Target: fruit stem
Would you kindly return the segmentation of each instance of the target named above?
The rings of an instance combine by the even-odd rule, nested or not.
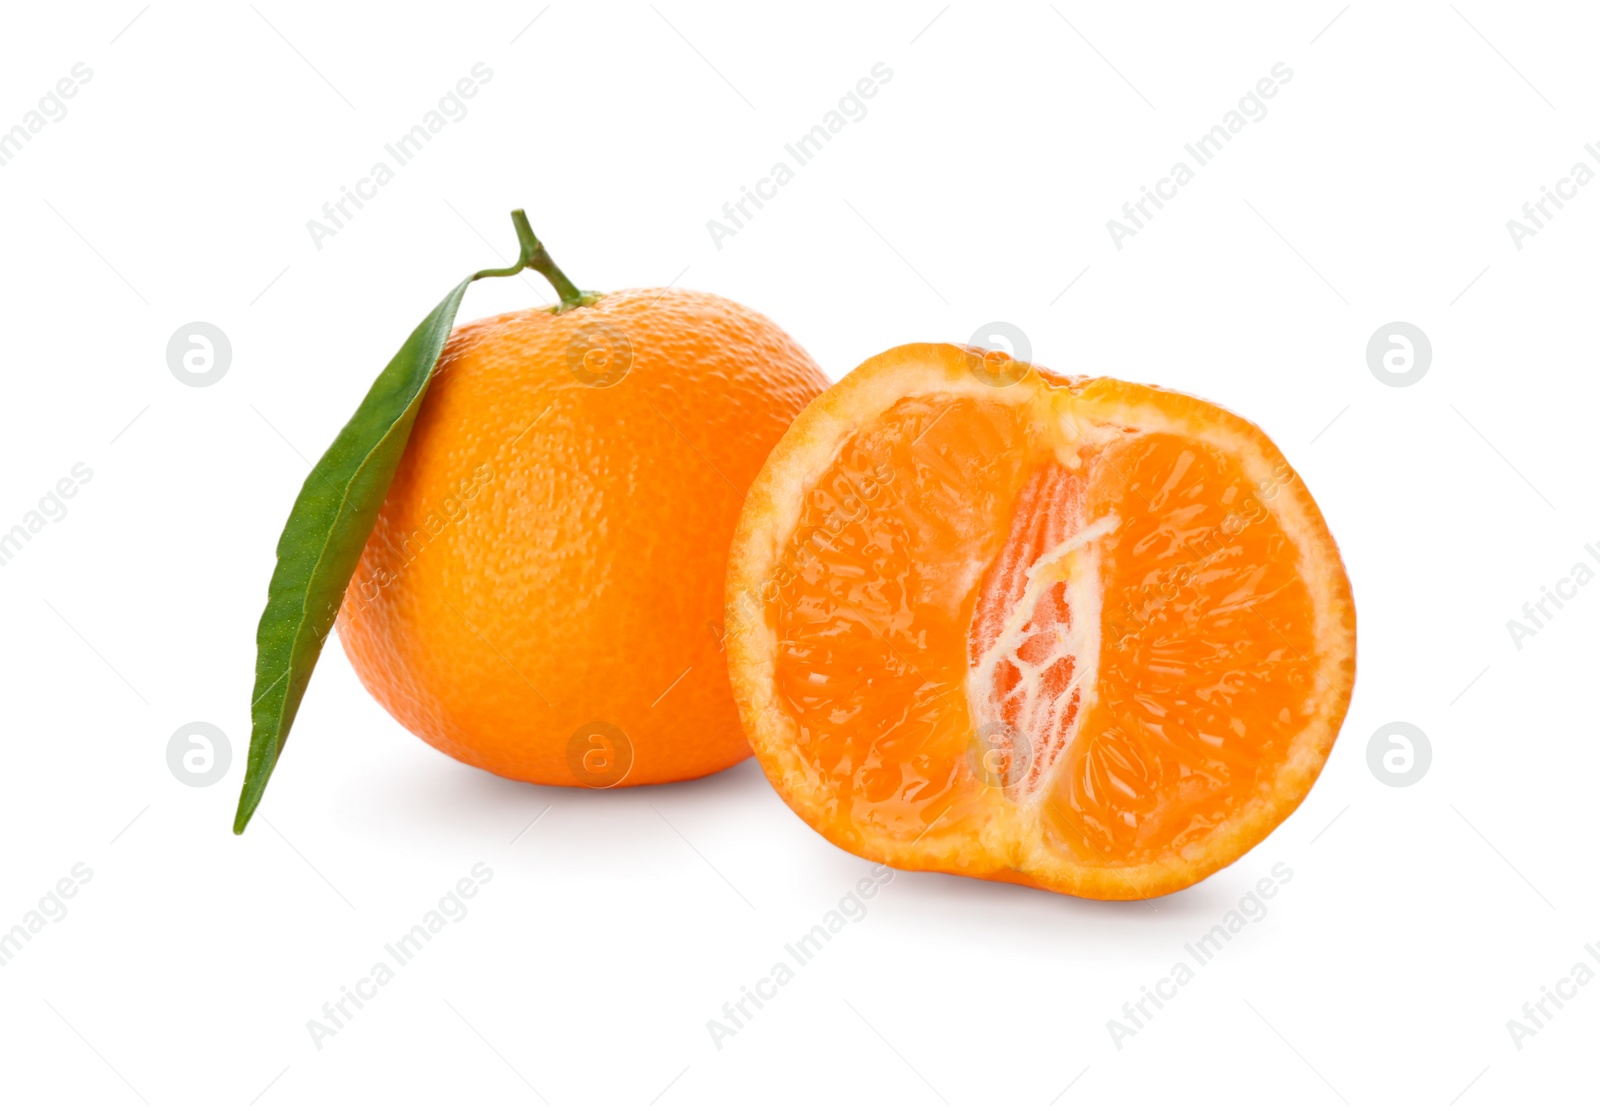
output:
[[[474,277],[512,276],[529,267],[548,279],[561,301],[554,311],[558,313],[593,303],[596,295],[579,290],[556,264],[532,230],[523,209],[515,209],[511,214],[519,243],[520,252],[516,263],[509,267],[479,271]]]

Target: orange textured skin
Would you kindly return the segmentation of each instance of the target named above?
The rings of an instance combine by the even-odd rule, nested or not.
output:
[[[562,314],[535,309],[479,320],[454,329],[339,616],[340,641],[367,690],[407,729],[459,760],[510,778],[552,785],[602,785],[576,777],[568,749],[575,732],[596,721],[620,728],[633,748],[623,785],[669,782],[716,773],[749,755],[722,656],[722,601],[727,552],[747,487],[794,416],[829,383],[804,350],[765,316],[716,296],[680,290],[628,290]],[[630,360],[626,375],[611,385],[590,384],[620,357]]]

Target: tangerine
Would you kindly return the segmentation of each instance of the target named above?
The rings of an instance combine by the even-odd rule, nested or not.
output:
[[[721,602],[728,546],[748,485],[794,415],[828,383],[803,349],[765,316],[720,297],[669,288],[585,295],[577,305],[508,313],[457,327],[450,336],[338,618],[340,641],[363,685],[403,726],[448,755],[503,776],[544,784],[602,787],[674,781],[714,773],[748,756],[722,654]]]
[[[1293,811],[1316,780],[1346,714],[1355,674],[1355,609],[1342,561],[1315,501],[1281,453],[1257,426],[1197,397],[1105,378],[1069,377],[971,348],[921,343],[895,348],[869,360],[813,402],[780,440],[750,490],[731,552],[728,584],[729,668],[746,730],[767,775],[796,813],[840,847],[897,868],[955,873],[1101,899],[1147,898],[1186,887],[1237,859]]]

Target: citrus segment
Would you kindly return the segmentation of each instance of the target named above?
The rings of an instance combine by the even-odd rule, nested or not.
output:
[[[848,443],[808,492],[803,512],[783,552],[775,615],[778,622],[776,682],[795,716],[818,792],[856,821],[885,832],[914,836],[949,802],[960,785],[961,758],[967,739],[961,699],[969,583],[980,569],[963,537],[990,537],[1007,508],[1003,495],[1021,469],[1014,448],[1023,430],[1010,407],[970,399],[934,404],[912,398]],[[968,493],[973,468],[985,467],[992,496]]]
[[[1256,494],[1235,460],[1218,448],[1169,434],[1150,434],[1108,450],[1090,496],[1098,513],[1118,513],[1122,524],[1106,544],[1102,565],[1102,628],[1106,631],[1098,701],[1084,738],[1052,791],[1053,808],[1082,820],[1056,829],[1081,855],[1126,865],[1181,850],[1226,821],[1282,762],[1290,740],[1304,730],[1314,709],[1315,676],[1294,638],[1309,646],[1314,623],[1311,597],[1298,575],[1295,543],[1269,511],[1270,493]]]

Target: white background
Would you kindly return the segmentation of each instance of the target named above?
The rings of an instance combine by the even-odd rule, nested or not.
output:
[[[0,931],[17,924],[78,861],[94,876],[0,973],[0,1102],[19,1107],[659,1106],[962,1106],[1499,1107],[1591,1099],[1600,986],[1589,985],[1519,1050],[1506,1024],[1600,942],[1594,859],[1596,584],[1518,649],[1505,625],[1600,542],[1593,492],[1597,182],[1517,249],[1505,225],[1600,140],[1595,15],[1572,5],[1314,3],[1208,6],[1045,4],[580,5],[131,3],[12,6],[0,25],[0,129],[18,122],[79,61],[93,79],[0,172],[0,292],[7,322],[0,531],[15,525],[80,461],[94,477],[0,574],[6,721],[0,793]],[[600,793],[523,786],[456,763],[403,732],[366,693],[330,643],[257,822],[243,838],[229,832],[248,734],[254,633],[280,527],[303,477],[407,331],[464,273],[511,257],[516,205],[584,288],[679,284],[739,299],[778,320],[834,378],[887,345],[967,338],[986,321],[1014,322],[1050,368],[1150,380],[1214,399],[1258,421],[1318,497],[1345,555],[1360,614],[1359,680],[1342,738],[1304,806],[1241,862],[1190,890],[1145,904],[1110,905],[942,876],[901,874],[739,1034],[716,1048],[706,1026],[870,870],[799,823],[750,762],[695,784]],[[480,860],[495,873],[468,910],[319,1050],[306,1026]],[[1254,122],[1119,251],[1105,226],[1280,61],[1295,75]],[[494,77],[453,123],[320,250],[305,226],[480,61]],[[705,225],[881,61],[893,80],[745,229],[716,248]],[[1144,1030],[1117,1048],[1106,1026],[1279,861],[1294,879]],[[214,722],[232,742],[232,770],[213,788],[185,787],[167,769],[168,737],[191,721]],[[188,321],[214,322],[232,339],[232,367],[210,388],[184,386],[166,366],[167,339]],[[1414,787],[1386,787],[1367,767],[1368,737],[1391,721],[1412,722],[1432,741],[1432,767]],[[1366,366],[1368,337],[1397,319],[1427,332],[1434,362],[1416,386],[1386,386]],[[461,319],[549,300],[532,276],[475,286]]]

